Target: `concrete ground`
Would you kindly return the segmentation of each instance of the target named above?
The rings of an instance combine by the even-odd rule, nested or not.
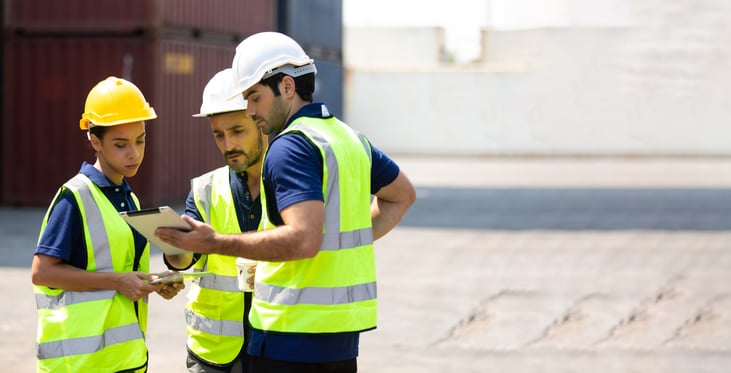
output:
[[[399,228],[377,242],[379,294],[379,329],[362,335],[359,365],[361,372],[685,372],[726,372],[731,364],[731,231],[711,220],[731,218],[731,209],[712,207],[724,205],[725,190],[731,188],[731,159],[489,159],[396,157],[417,188],[418,202]],[[541,188],[653,190],[647,198],[670,189],[691,191],[699,204],[689,204],[673,196],[660,206],[668,215],[689,217],[667,229],[638,229],[628,225],[621,229],[557,229],[563,225],[531,225],[497,230],[484,216],[491,205],[475,201],[480,209],[469,208],[469,198],[487,198],[479,191],[530,188],[535,206],[556,206],[551,222],[566,215],[563,202],[544,204]],[[34,364],[35,309],[28,267],[44,209],[34,208],[0,208],[1,255],[0,312],[0,371],[33,371]],[[185,339],[182,311],[185,298],[183,294],[168,302],[152,295],[149,332],[150,372],[184,371]],[[599,219],[617,200],[588,207],[586,217]],[[436,189],[453,191],[454,203],[434,198]],[[422,213],[441,217],[441,224],[423,224]],[[154,270],[163,268],[159,253],[151,258]],[[524,212],[525,219],[547,212],[538,208]],[[508,193],[509,206],[526,195]],[[622,210],[629,221],[643,210]]]

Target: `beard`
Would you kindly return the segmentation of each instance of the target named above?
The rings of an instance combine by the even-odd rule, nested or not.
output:
[[[242,172],[247,170],[251,166],[261,161],[263,150],[263,140],[261,131],[257,131],[257,136],[256,147],[248,152],[239,149],[228,151],[223,154],[227,165],[236,172]],[[241,157],[232,161],[227,158],[232,155],[241,155]]]
[[[278,133],[283,129],[289,116],[289,111],[281,96],[275,96],[272,106],[267,116],[265,117],[259,115],[255,115],[251,118],[256,122],[264,121],[264,123],[261,127],[263,134],[270,135]]]

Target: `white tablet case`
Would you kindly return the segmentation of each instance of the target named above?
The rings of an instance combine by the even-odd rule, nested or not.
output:
[[[150,243],[158,248],[167,255],[185,254],[190,252],[178,248],[164,242],[154,235],[155,231],[158,227],[175,228],[187,231],[191,229],[190,225],[183,220],[173,209],[168,206],[163,206],[156,208],[144,209],[136,211],[120,212],[120,216],[131,226],[146,238]]]

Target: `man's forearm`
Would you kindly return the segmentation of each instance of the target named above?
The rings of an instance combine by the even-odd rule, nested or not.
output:
[[[404,173],[399,173],[396,179],[390,184],[382,188],[377,193],[371,204],[371,215],[373,227],[373,236],[374,240],[381,238],[391,230],[399,223],[410,207],[416,201],[416,193],[411,183]]]
[[[287,261],[307,258],[311,257],[299,250],[298,241],[295,236],[287,232],[289,228],[285,226],[260,232],[247,232],[239,234],[216,234],[211,247],[215,252],[224,255],[249,258],[249,259],[265,261]]]
[[[409,205],[403,202],[393,202],[381,200],[377,198],[374,198],[371,211],[373,230],[373,239],[376,240],[384,236],[394,228],[401,220],[408,209]]]

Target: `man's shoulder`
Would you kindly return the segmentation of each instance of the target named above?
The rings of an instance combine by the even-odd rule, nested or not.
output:
[[[314,154],[314,150],[316,150],[316,146],[301,132],[294,131],[292,132],[283,133],[277,137],[277,139],[270,144],[267,154],[267,158],[271,160],[277,161],[291,157],[310,156]]]

